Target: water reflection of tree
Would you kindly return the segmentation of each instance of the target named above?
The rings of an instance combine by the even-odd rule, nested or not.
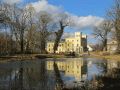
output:
[[[86,74],[88,72],[87,67],[88,69],[87,64],[89,63],[85,60],[84,59],[83,64],[81,67],[81,75]]]
[[[13,75],[10,75],[10,79],[9,83],[10,81],[10,87],[9,85],[10,89],[8,90],[24,90],[23,83],[23,76],[24,78],[23,74],[24,70],[23,72],[24,68],[23,70],[23,64],[21,60],[20,63],[19,69],[15,69],[14,72],[14,76],[12,72],[11,74]]]
[[[20,64],[19,68],[18,69],[13,72],[15,72],[15,76],[13,80],[10,80],[11,85],[10,89],[11,88],[10,90],[47,90],[47,78],[46,74],[45,61],[41,61],[40,63],[30,64],[31,65],[30,67],[28,63],[26,64],[21,61]]]
[[[81,81],[73,81],[73,83],[71,83],[73,87],[68,88],[70,87],[69,86],[67,87],[64,83],[61,77],[59,69],[59,65],[56,65],[60,63],[56,63],[59,61],[55,62],[54,62],[53,66],[54,68],[55,76],[56,86],[55,90],[86,90],[85,84],[87,83],[83,81],[79,82]],[[80,77],[79,75],[80,79],[77,80],[81,80],[81,75],[86,75],[87,71],[87,61],[83,61],[83,62],[76,60],[78,61],[72,61],[72,64],[69,60],[69,62],[67,62],[67,66],[71,67],[70,69],[69,67],[69,72],[71,72],[74,68],[77,72],[77,73],[74,73],[74,75],[78,74],[78,71],[79,69],[80,71],[80,75],[79,73]],[[75,66],[73,68],[73,65],[77,65]]]
[[[12,69],[10,67],[9,69],[7,68],[3,69],[5,68],[0,68],[0,90],[9,90],[10,89],[11,90],[10,87],[11,89],[10,85],[11,85],[10,81],[11,79],[11,75]]]
[[[92,80],[91,85],[94,87],[88,87],[92,89],[90,90],[119,90],[120,88],[120,68],[114,68],[108,73],[107,73],[103,76],[97,76]]]
[[[18,82],[19,80],[19,88],[20,90],[24,90],[23,83],[23,70],[24,70],[22,66],[23,62],[22,64],[22,60],[21,62],[20,66],[21,65],[19,70],[19,74],[18,78],[19,76]]]
[[[41,61],[40,63],[36,63],[33,65],[32,66],[30,71],[28,67],[26,71],[27,72],[25,72],[27,76],[26,75],[28,86],[29,86],[29,90],[47,90],[48,89],[47,84],[47,75],[45,65],[45,61]]]
[[[102,72],[104,75],[107,71],[107,60],[105,60],[103,61],[99,62],[101,63],[97,62],[96,64],[98,67],[99,65],[99,67],[102,71]]]
[[[55,90],[63,90],[64,84],[59,71],[58,66],[54,61],[53,68],[54,66],[55,78],[56,83]]]
[[[45,90],[47,90],[48,89],[47,84],[47,75],[46,70],[45,61],[41,61],[40,68],[40,72],[39,77],[40,75],[40,80],[41,86],[40,84],[40,89]]]

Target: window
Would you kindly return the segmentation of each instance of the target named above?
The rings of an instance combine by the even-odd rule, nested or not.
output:
[[[50,43],[49,46],[50,48]]]
[[[74,44],[72,44],[72,47],[74,47]]]
[[[68,51],[69,53],[69,49],[68,47]]]

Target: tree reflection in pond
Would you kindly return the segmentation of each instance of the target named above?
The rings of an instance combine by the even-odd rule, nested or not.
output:
[[[1,71],[0,74],[1,75],[0,80],[0,90],[40,90],[40,89],[44,90],[48,90],[47,87],[47,81],[46,66],[45,61],[42,61],[38,63],[39,62],[27,62],[21,61],[16,63],[15,64],[14,62],[13,67],[11,63],[5,63],[5,65],[3,67],[4,71],[3,72],[1,67],[0,70]]]
[[[19,61],[0,63],[0,90],[112,90],[113,88],[116,90],[120,90],[117,88],[120,88],[120,62],[115,61],[103,60],[99,60],[91,58],[87,58],[86,60],[82,58],[69,58],[67,59],[62,59],[64,60],[58,59],[57,60],[51,59],[47,59],[31,61],[23,60],[25,61]]]
[[[54,61],[53,68],[54,66],[55,77],[56,85],[55,86],[55,90],[63,90],[64,84],[59,71],[58,66]]]
[[[119,90],[120,88],[120,62],[114,61],[112,62],[110,61],[106,64],[108,64],[107,67],[107,73],[103,74],[105,75],[95,76],[91,82],[90,81],[89,88],[91,90]]]

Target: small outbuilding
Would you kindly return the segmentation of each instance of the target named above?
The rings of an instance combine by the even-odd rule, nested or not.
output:
[[[117,41],[115,40],[113,40],[107,43],[107,51],[113,53],[117,50]]]

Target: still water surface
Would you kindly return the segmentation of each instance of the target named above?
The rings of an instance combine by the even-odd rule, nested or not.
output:
[[[102,60],[91,58],[68,58],[66,59],[40,59],[32,61],[25,60],[23,61],[12,61],[1,63],[0,64],[0,90],[69,90],[67,89],[72,90],[99,90],[97,89],[104,90],[114,90],[120,90],[117,88],[120,88],[120,62],[118,61]]]

